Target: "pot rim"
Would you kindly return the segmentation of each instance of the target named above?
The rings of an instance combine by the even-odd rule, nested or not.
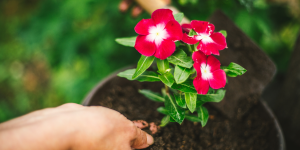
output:
[[[108,82],[115,77],[117,77],[117,74],[122,71],[132,68],[133,68],[133,65],[132,65],[125,67],[118,70],[110,74],[102,80],[95,86],[93,88],[87,95],[82,102],[83,107],[84,106],[88,106],[88,105],[97,91]],[[273,122],[278,133],[279,146],[279,150],[286,150],[285,142],[283,133],[279,123],[276,117],[271,109],[263,99],[260,99],[259,101],[266,110],[270,117],[271,118],[273,119]]]

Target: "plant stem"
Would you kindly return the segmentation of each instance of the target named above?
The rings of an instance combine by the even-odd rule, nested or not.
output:
[[[186,44],[188,48],[188,49],[192,54],[193,52],[193,48],[190,46],[192,45]]]
[[[169,90],[167,85],[165,83],[165,89],[167,94],[169,94]]]

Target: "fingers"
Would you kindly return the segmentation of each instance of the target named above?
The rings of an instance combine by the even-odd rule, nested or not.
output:
[[[119,4],[119,10],[122,12],[126,12],[128,9],[132,2],[132,0],[122,0]]]
[[[81,108],[84,106],[74,103],[68,103],[64,104],[60,106],[59,106],[56,108],[63,109],[76,109]]]
[[[137,149],[142,149],[147,147],[153,144],[154,140],[153,137],[140,129],[136,127],[134,128],[136,128],[136,132],[134,133],[136,133],[135,137],[131,142],[131,147]]]
[[[143,10],[141,6],[134,6],[131,13],[132,17],[136,18],[138,16],[143,12]]]

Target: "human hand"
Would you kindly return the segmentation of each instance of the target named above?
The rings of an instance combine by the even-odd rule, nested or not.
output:
[[[132,4],[134,0],[121,0],[121,2],[119,4],[119,10],[122,12],[126,12],[129,8],[131,4]],[[131,12],[132,17],[134,17],[134,18],[138,16],[143,12],[143,8],[142,7],[138,5],[134,5]],[[167,5],[171,3],[171,0],[161,0]]]
[[[152,144],[153,144],[153,137],[135,126],[133,122],[128,119],[118,112],[101,106],[95,106],[87,107],[70,103],[54,108],[49,108],[33,112],[1,124],[0,125],[0,149],[37,150],[43,149],[44,150],[65,150],[69,149],[76,150],[130,150],[133,148],[138,149],[145,148]]]

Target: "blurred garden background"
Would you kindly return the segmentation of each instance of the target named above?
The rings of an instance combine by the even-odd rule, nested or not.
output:
[[[121,13],[118,8],[121,0],[66,0],[62,1],[56,0],[1,0],[0,6],[0,122],[22,115],[31,111],[47,107],[54,107],[69,102],[80,103],[89,91],[103,78],[120,68],[136,63],[141,55],[135,49],[122,46],[117,44],[113,39],[120,37],[135,36],[134,27],[140,19],[151,17],[145,12],[135,18],[131,17],[131,12]],[[206,20],[215,10],[220,9],[226,14],[256,43],[269,55],[276,64],[278,69],[278,74],[284,74],[287,68],[294,43],[299,32],[300,16],[300,0],[173,0],[172,4],[182,11],[191,20]]]

